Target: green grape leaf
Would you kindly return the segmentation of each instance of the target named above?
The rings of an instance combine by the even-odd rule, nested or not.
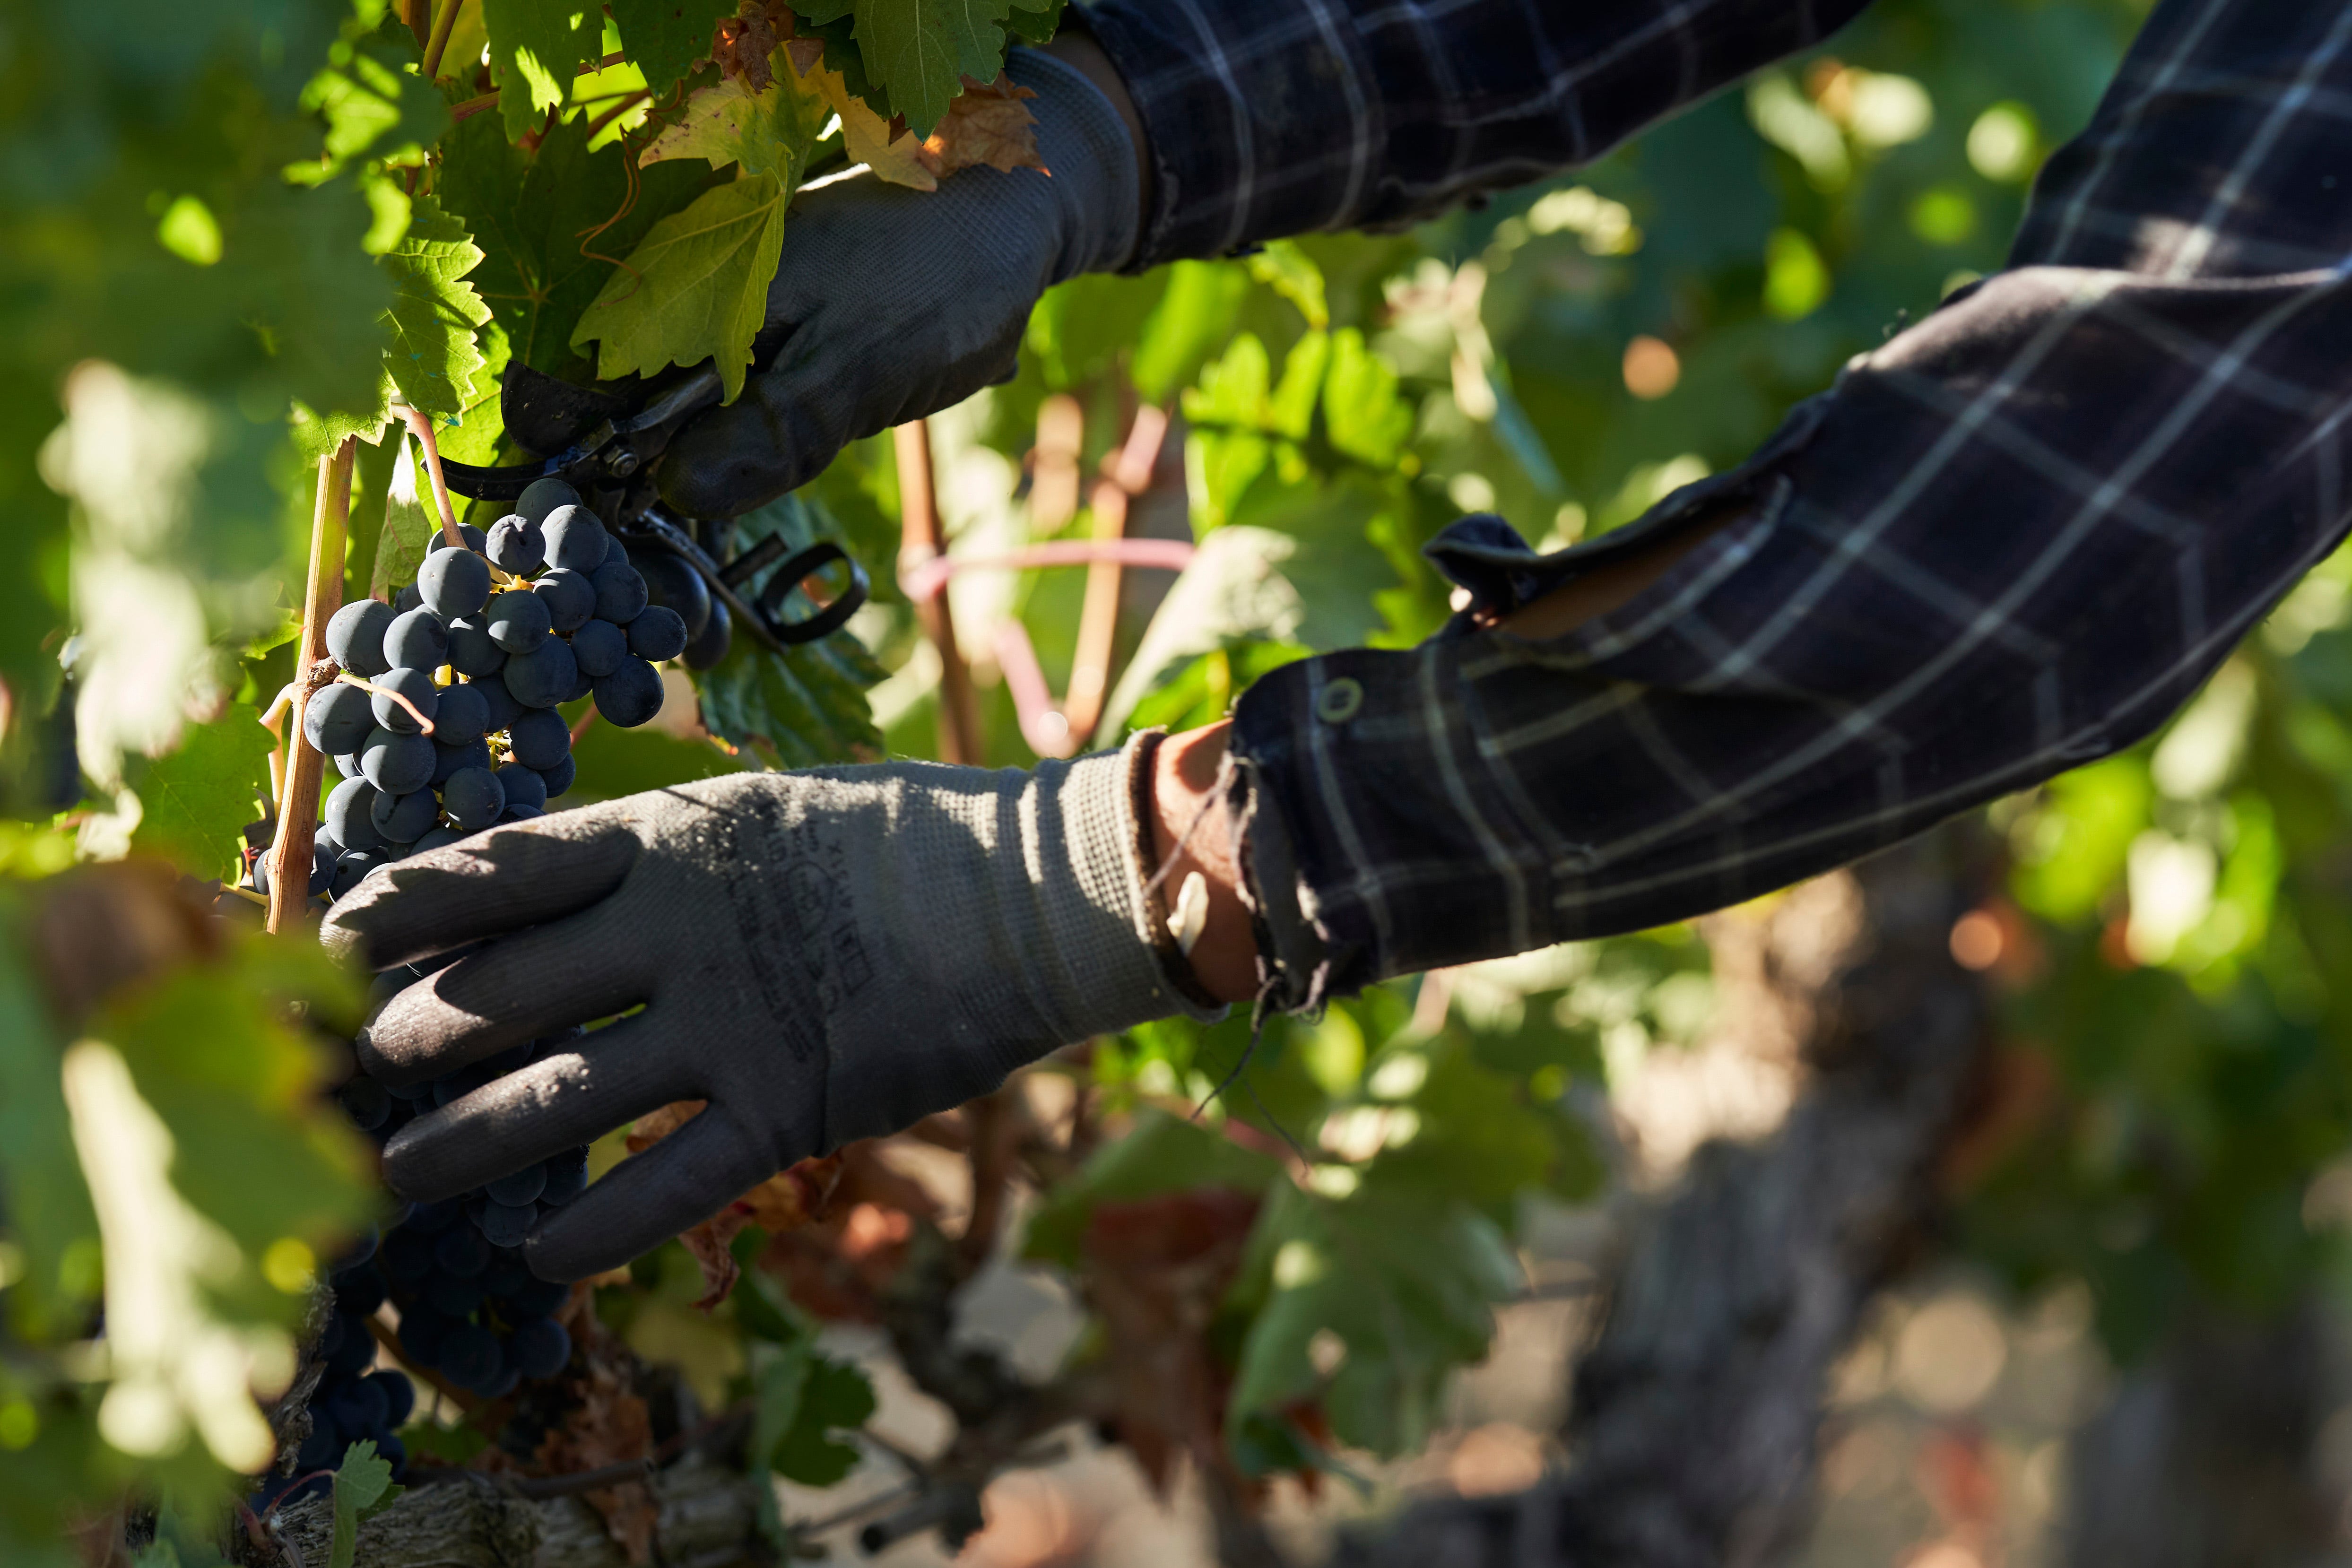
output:
[[[299,455],[311,462],[332,454],[347,437],[355,437],[372,445],[379,444],[388,418],[394,385],[388,364],[371,407],[362,412],[332,411],[322,416],[299,401],[289,405],[289,428]]]
[[[438,526],[435,507],[419,493],[430,485],[405,434],[397,445],[385,491],[382,521],[376,538],[367,589],[368,595],[389,602],[400,589],[415,581]]]
[[[1006,23],[1009,33],[1021,41],[1033,45],[1042,45],[1051,41],[1058,31],[1067,0],[1015,0]]]
[[[539,126],[549,110],[565,103],[580,66],[601,58],[602,15],[599,6],[582,7],[572,0],[482,0],[482,19],[488,34],[490,59],[500,86],[499,105],[508,140],[515,140]]]
[[[274,744],[255,706],[235,703],[213,722],[186,727],[178,748],[152,761],[133,762],[126,779],[139,797],[143,812],[132,838],[132,847],[163,854],[194,874],[205,877],[226,876],[236,857],[240,828],[257,815],[257,801],[268,799],[269,785],[268,757]]]
[[[1031,1220],[1024,1244],[1025,1257],[1076,1265],[1087,1223],[1096,1203],[1126,1201],[1205,1186],[1263,1194],[1281,1176],[1281,1166],[1273,1157],[1240,1145],[1202,1126],[1150,1108],[1139,1113],[1133,1132],[1100,1148],[1074,1178],[1056,1186]]]
[[[449,123],[446,104],[419,75],[406,68],[421,62],[421,51],[407,26],[389,19],[376,30],[336,49],[330,63],[304,89],[301,104],[326,120],[325,158],[293,166],[288,176],[308,184],[324,179],[361,156],[412,160],[434,145]]]
[[[803,767],[874,756],[881,745],[865,694],[883,674],[863,645],[845,631],[775,653],[761,646],[741,626],[736,626],[730,653],[699,678],[703,721],[711,733],[738,747],[748,747],[778,767]],[[829,515],[796,493],[745,515],[736,522],[739,549],[749,549],[773,534],[786,538],[793,554],[820,537],[840,537]],[[805,616],[813,608],[795,591],[786,598],[787,617]],[[763,577],[744,584],[741,597],[755,602],[767,585]]]
[[[1396,371],[1373,354],[1358,330],[1349,328],[1332,335],[1329,366],[1323,386],[1324,422],[1332,446],[1344,455],[1378,468],[1392,468],[1399,463],[1412,428],[1413,408],[1400,393]]]
[[[845,5],[839,13],[821,21],[804,13],[795,13],[795,30],[798,36],[821,39],[824,47],[823,68],[842,76],[847,92],[866,102],[885,121],[896,118],[887,90],[870,78],[855,36],[856,20]]]
[[[855,33],[867,80],[883,89],[917,137],[927,137],[945,115],[949,102],[961,91],[964,75],[985,83],[1001,74],[1006,45],[1005,27],[1012,0],[812,0],[803,15],[819,26],[847,15],[855,18]]]
[[[745,173],[775,175],[790,190],[830,111],[813,75],[804,79],[785,66],[780,52],[773,78],[764,90],[751,92],[743,77],[727,78],[696,89],[675,119],[639,152],[640,166],[673,160],[702,158],[716,171],[737,163]]]
[[[393,1466],[379,1456],[373,1440],[362,1440],[350,1444],[333,1479],[333,1519],[328,1568],[352,1568],[356,1552],[358,1523],[394,1503],[406,1490],[392,1482]]]
[[[725,0],[611,0],[611,9],[630,58],[640,68],[648,87],[659,97],[708,56],[716,24],[736,15],[736,7]]]
[[[446,213],[432,196],[416,198],[406,233],[380,260],[395,281],[397,289],[384,318],[393,340],[387,350],[391,376],[410,405],[429,413],[454,418],[480,394],[479,380],[487,361],[476,343],[476,330],[490,319],[490,309],[465,277],[485,256],[459,219]]]
[[[803,1486],[826,1487],[838,1483],[858,1461],[859,1449],[831,1436],[834,1431],[859,1429],[874,1412],[877,1403],[870,1382],[856,1365],[817,1354],[812,1341],[803,1337],[782,1343],[759,1343],[752,1349],[754,1421],[747,1449],[747,1466],[755,1472],[763,1468]],[[770,1499],[763,1499],[765,1521],[773,1539],[782,1538],[782,1524]]]
[[[628,270],[614,273],[580,319],[570,341],[576,350],[598,342],[597,372],[604,379],[654,372],[670,364],[694,365],[707,359],[716,361],[729,402],[740,394],[779,258],[789,192],[774,174],[758,173],[710,189],[682,211],[658,222],[628,258]]]
[[[1227,1415],[1227,1438],[1236,1443],[1250,1416],[1271,1415],[1303,1399],[1319,1398],[1340,1442],[1389,1457],[1417,1447],[1442,1416],[1443,1388],[1451,1371],[1486,1356],[1494,1331],[1492,1306],[1515,1295],[1524,1283],[1521,1270],[1503,1233],[1475,1207],[1442,1196],[1368,1186],[1346,1201],[1324,1198],[1286,1184],[1277,1186],[1257,1221],[1234,1299],[1258,1304],[1241,1352]],[[1327,1377],[1309,1349],[1327,1331],[1345,1350],[1344,1358]]]
[[[612,257],[627,255],[656,222],[688,203],[709,182],[707,169],[676,162],[645,169],[633,193],[627,155],[615,144],[590,151],[585,125],[575,118],[551,130],[534,154],[510,145],[487,115],[464,120],[445,141],[437,196],[448,211],[460,215],[487,256],[467,277],[489,307],[506,339],[508,357],[537,370],[559,374],[579,362],[570,341],[582,313],[616,274]],[[474,447],[466,461],[495,461],[495,434],[486,451]],[[477,415],[469,415],[464,428],[474,440]],[[493,395],[484,412],[496,413]]]

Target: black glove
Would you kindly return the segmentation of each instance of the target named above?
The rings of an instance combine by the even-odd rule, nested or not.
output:
[[[733,404],[702,414],[674,439],[659,475],[664,497],[688,516],[731,517],[812,479],[846,443],[953,404],[986,385],[1010,379],[1032,308],[1047,287],[1082,273],[1118,268],[1134,250],[1140,206],[1136,148],[1119,112],[1082,73],[1045,53],[1016,47],[1006,68],[1015,83],[1034,89],[1039,152],[1049,171],[966,168],[926,193],[860,175],[812,192],[792,208],[760,343],[773,353]]]

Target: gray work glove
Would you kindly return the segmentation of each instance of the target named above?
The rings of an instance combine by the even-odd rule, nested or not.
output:
[[[1139,201],[1136,147],[1116,108],[1078,71],[1036,50],[1012,49],[1006,71],[1017,84],[1034,89],[1039,152],[1049,171],[966,168],[923,193],[861,175],[813,192],[793,206],[759,347],[773,352],[734,403],[700,416],[673,440],[658,477],[664,497],[690,516],[732,517],[812,479],[847,442],[954,404],[986,385],[1010,379],[1032,308],[1047,287],[1085,272],[1118,269],[1135,248]]]
[[[1011,1071],[1058,1046],[1182,1010],[1217,1016],[1183,1001],[1163,973],[1146,912],[1134,781],[1148,753],[1131,747],[1027,772],[908,763],[714,779],[517,823],[380,868],[331,909],[323,934],[330,949],[375,970],[488,942],[391,998],[361,1035],[365,1070],[395,1086],[437,1077],[530,1040],[636,1008],[636,1012],[415,1120],[385,1146],[386,1178],[402,1196],[425,1202],[463,1193],[680,1099],[710,1102],[688,1125],[541,1219],[526,1242],[529,1265],[544,1279],[571,1280],[619,1265],[709,1217],[783,1166],[856,1138],[887,1134],[996,1087]]]

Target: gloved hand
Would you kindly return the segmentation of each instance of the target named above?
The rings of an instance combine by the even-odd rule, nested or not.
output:
[[[939,410],[1013,375],[1031,309],[1047,287],[1084,272],[1117,269],[1135,250],[1139,203],[1137,149],[1118,110],[1081,72],[1045,53],[1015,47],[1006,65],[1014,82],[1033,89],[1040,154],[1049,171],[967,168],[924,193],[859,176],[813,192],[793,206],[759,346],[774,350],[735,402],[700,416],[674,438],[658,476],[664,497],[689,516],[734,517],[814,476],[846,442]]]
[[[440,1076],[525,1041],[644,1005],[644,1009],[412,1122],[384,1149],[386,1178],[404,1197],[426,1202],[465,1192],[682,1098],[710,1102],[692,1122],[542,1220],[526,1242],[529,1265],[544,1279],[571,1280],[621,1264],[709,1216],[782,1167],[853,1139],[891,1133],[995,1087],[1013,1069],[1060,1045],[1180,1011],[1216,1016],[1181,998],[1161,968],[1145,905],[1134,780],[1150,755],[1141,737],[1126,749],[1022,772],[907,762],[710,779],[518,823],[378,869],[331,910],[323,935],[331,950],[375,970],[487,943],[389,999],[360,1037],[366,1071],[394,1085]]]

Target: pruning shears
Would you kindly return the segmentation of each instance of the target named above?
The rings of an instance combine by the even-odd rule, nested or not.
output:
[[[844,625],[869,596],[868,575],[837,541],[822,539],[789,556],[787,541],[774,535],[728,560],[727,523],[682,519],[663,505],[646,473],[686,420],[721,401],[722,384],[715,369],[706,366],[660,392],[633,412],[622,398],[516,365],[509,368],[500,394],[507,432],[528,450],[552,450],[555,455],[532,463],[485,467],[446,459],[440,464],[448,490],[479,500],[511,501],[538,479],[558,478],[572,486],[630,545],[661,549],[685,560],[728,609],[732,620],[774,653],[821,638]],[[836,562],[847,567],[848,586],[809,615],[787,621],[782,613],[789,593]],[[763,589],[751,592],[752,579],[772,567]]]

